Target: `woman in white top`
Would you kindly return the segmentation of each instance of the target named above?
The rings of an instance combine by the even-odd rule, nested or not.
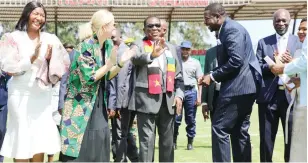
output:
[[[300,71],[296,69],[295,72],[297,72],[296,77],[293,77],[292,80],[296,85],[297,87],[301,85],[301,88],[296,88],[295,92],[295,104],[293,110],[293,122],[291,142],[290,162],[307,162],[307,106],[304,102],[307,98],[305,94],[301,94],[299,93],[303,91],[300,89],[304,89],[306,93],[307,91],[303,85],[306,83],[305,77],[308,78],[302,74],[307,74],[306,70],[301,72]],[[303,18],[305,19],[302,19],[297,33],[301,42],[303,43],[302,48],[306,46],[304,41],[306,37],[307,31],[307,18]],[[285,72],[289,74],[293,74],[295,66],[292,65],[302,66],[294,63],[292,64],[294,65],[290,64],[286,65],[284,71]],[[295,53],[294,55],[294,59],[293,60],[297,58],[302,60],[302,49],[298,49]]]
[[[55,123],[52,116],[53,109],[52,104],[52,94],[53,96],[52,84],[56,83],[68,68],[69,64],[69,57],[58,38],[52,34],[41,32],[46,22],[46,11],[44,7],[41,3],[32,1],[26,5],[18,22],[15,28],[16,30],[8,35],[13,39],[9,42],[14,42],[17,52],[14,57],[2,57],[2,61],[1,69],[13,76],[8,85],[8,110],[9,114],[6,134],[0,154],[6,157],[13,158],[15,162],[44,162],[44,153],[51,154],[59,152],[61,148],[60,143],[60,137]],[[56,76],[50,73],[57,71]],[[7,54],[5,55],[12,56],[13,54]]]
[[[290,109],[293,104],[293,114],[293,118],[291,143],[290,158],[289,162],[307,162],[307,40],[306,36],[307,32],[307,18],[303,18],[301,22],[298,30],[298,34],[299,38],[302,43],[302,48],[296,51],[293,58],[289,56],[284,56],[283,59],[289,63],[285,64],[275,64],[271,69],[272,73],[274,71],[275,74],[279,74],[296,75],[290,79],[296,86],[291,92],[292,100],[289,106],[287,113],[287,118],[289,117]],[[288,131],[288,126],[286,125],[285,131]],[[286,141],[289,134],[285,133],[286,137]]]

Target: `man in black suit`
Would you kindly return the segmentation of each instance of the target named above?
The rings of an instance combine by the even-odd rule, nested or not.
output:
[[[250,137],[248,132],[253,103],[254,103],[259,88],[262,83],[262,79],[261,70],[257,59],[254,53],[250,37],[246,29],[238,23],[226,16],[226,12],[222,5],[218,3],[214,3],[206,7],[204,14],[205,23],[211,31],[218,31],[218,37],[221,43],[221,48],[218,48],[217,57],[218,67],[210,73],[199,79],[199,83],[208,86],[213,82],[217,83],[221,82],[220,92],[217,100],[212,122],[212,150],[213,162],[231,162],[229,135],[231,137],[233,160],[235,162],[251,162],[251,150]]]

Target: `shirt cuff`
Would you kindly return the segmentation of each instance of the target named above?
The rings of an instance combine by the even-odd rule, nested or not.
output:
[[[207,103],[203,103],[200,105],[204,106],[205,105],[209,105]]]
[[[210,72],[210,76],[211,80],[215,82],[216,83],[218,83],[214,78],[212,74],[212,72]]]
[[[152,62],[154,58],[152,58],[151,54],[153,53],[148,53],[148,54],[147,58],[148,62]]]
[[[179,97],[183,102],[183,97],[180,96],[176,96],[174,97]]]

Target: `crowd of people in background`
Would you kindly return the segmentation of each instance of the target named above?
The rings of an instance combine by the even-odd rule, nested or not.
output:
[[[273,150],[280,119],[284,133],[284,161],[289,162],[307,162],[307,44],[306,40],[307,18],[302,19],[296,36],[289,33],[288,28],[291,20],[290,13],[284,9],[277,10],[273,15],[274,34],[259,40],[256,54],[253,48],[249,33],[242,25],[228,17],[224,7],[218,3],[212,3],[204,9],[204,24],[216,35],[217,45],[207,51],[203,70],[198,60],[191,57],[192,43],[188,40],[183,40],[181,45],[177,46],[165,40],[168,27],[168,23],[156,16],[149,16],[144,21],[144,38],[128,44],[124,42],[121,30],[116,28],[114,16],[110,11],[102,10],[95,12],[89,22],[80,26],[78,30],[80,44],[75,46],[68,43],[62,44],[57,36],[43,31],[46,22],[47,12],[41,3],[34,1],[25,6],[14,32],[5,34],[1,40],[0,55],[0,148],[1,162],[4,157],[13,158],[15,162],[44,162],[44,154],[48,154],[48,162],[54,161],[54,155],[60,151],[59,160],[63,162],[110,162],[110,152],[115,162],[154,162],[156,132],[159,137],[158,162],[174,162],[177,139],[183,115],[185,119],[187,138],[187,150],[194,150],[193,140],[196,134],[196,107],[201,106],[204,119],[211,119],[212,158],[213,162],[252,162],[251,142],[249,132],[251,114],[254,102],[258,104],[259,129],[260,133],[260,162],[272,162]],[[131,131],[135,122],[137,126],[139,144]],[[109,119],[112,127],[110,132]]]

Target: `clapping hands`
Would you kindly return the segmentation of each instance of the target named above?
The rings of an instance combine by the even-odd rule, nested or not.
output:
[[[277,63],[288,63],[292,61],[293,59],[291,55],[289,50],[287,49],[280,57],[279,54],[276,50],[273,55],[274,55],[276,62]]]
[[[283,54],[281,58],[283,63],[288,63],[292,61],[293,59],[291,55],[290,54],[289,50],[287,49],[285,53]]]

